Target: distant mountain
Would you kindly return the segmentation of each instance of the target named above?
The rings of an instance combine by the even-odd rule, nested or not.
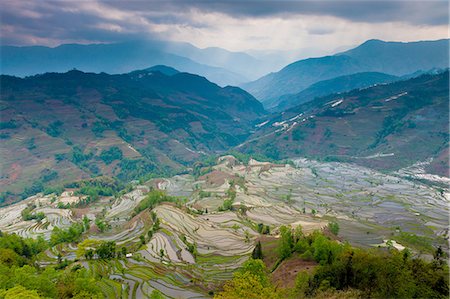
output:
[[[265,114],[261,103],[240,88],[234,87],[222,88],[202,77],[187,73],[176,73],[173,69],[160,66],[119,75],[100,74],[71,71],[64,73],[48,73],[22,79],[10,76],[0,76],[2,89],[0,105],[1,112],[0,133],[2,158],[0,162],[0,190],[26,196],[41,189],[43,185],[100,175],[114,176],[127,180],[154,172],[161,173],[179,169],[206,154],[225,150],[245,140],[257,119]],[[171,76],[162,74],[170,70]]]
[[[170,42],[164,47],[165,51],[181,56],[185,57],[203,64],[223,68],[240,75],[248,80],[254,80],[271,71],[281,68],[286,63],[281,62],[278,57],[265,57],[261,59],[258,59],[246,53],[240,52],[233,52],[216,47],[211,47],[200,49],[188,43],[178,43]]]
[[[449,66],[449,39],[441,39],[443,40],[431,41],[405,42],[387,42],[379,40],[370,40],[355,48],[342,53],[336,54],[336,56],[348,56],[359,61],[362,66],[369,68],[374,71],[400,76],[412,73],[418,70],[428,70],[434,68],[445,68]]]
[[[179,71],[173,68],[163,65],[157,65],[143,70],[149,72],[158,71],[165,75],[170,76],[180,73]],[[140,72],[142,71],[138,71],[136,72]]]
[[[370,40],[351,50],[331,56],[301,60],[288,65],[279,72],[269,74],[255,81],[240,85],[264,103],[272,103],[273,107],[280,97],[287,94],[296,94],[317,82],[355,73],[366,72],[380,72],[397,76],[401,76],[421,70],[425,71],[434,68],[447,68],[449,64],[449,40],[411,42],[407,43],[397,42],[386,42],[378,40]]]
[[[394,170],[433,158],[433,162],[428,167],[429,172],[449,177],[448,159],[449,79],[449,71],[434,75],[425,75],[415,78],[383,85],[379,85],[360,90],[356,89],[347,93],[330,95],[300,105],[280,113],[275,114],[256,126],[257,131],[237,148],[248,153],[256,152],[265,154],[274,158],[299,157],[309,157],[334,161],[348,161],[384,170]]]
[[[276,110],[277,111],[281,111],[298,105],[312,100],[315,98],[331,94],[349,91],[358,88],[364,88],[372,86],[372,85],[392,82],[399,79],[399,77],[377,72],[366,72],[362,73],[358,73],[350,75],[342,76],[327,80],[317,82],[307,88],[299,93],[292,95],[285,95],[280,97],[274,104],[278,103],[279,104],[273,108],[270,102],[266,103],[267,108]]]
[[[138,41],[133,42],[110,44],[93,44],[89,45],[67,44],[53,48],[38,46],[21,47],[7,46],[1,46],[1,73],[16,76],[26,76],[51,72],[65,72],[75,68],[83,71],[90,72],[123,73],[145,68],[150,65],[166,65],[182,71],[201,75],[220,85],[235,85],[249,80],[245,77],[222,67],[212,66],[200,63],[184,56],[171,53],[166,49],[170,46],[160,41]],[[199,49],[191,46],[193,52],[204,53]],[[233,65],[231,57],[228,65]],[[171,43],[174,49],[175,43]]]

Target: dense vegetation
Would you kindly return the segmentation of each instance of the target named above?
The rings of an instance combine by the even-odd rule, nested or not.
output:
[[[22,218],[22,219],[26,221],[33,220],[41,221],[42,220],[45,218],[45,214],[41,212],[33,213],[31,212],[37,207],[34,205],[29,205],[21,212]]]
[[[30,299],[39,298],[103,298],[103,292],[97,284],[98,278],[84,268],[75,266],[66,268],[68,262],[59,261],[59,265],[42,268],[36,263],[37,256],[46,249],[49,245],[46,241],[41,238],[35,240],[31,239],[24,239],[14,234],[0,233],[0,298],[11,299],[19,299],[26,298]]]
[[[122,160],[123,154],[121,150],[116,146],[114,146],[107,150],[103,150],[99,156],[102,161],[106,164],[108,165],[112,163],[115,160]]]
[[[86,180],[66,185],[66,187],[78,188],[74,195],[83,195],[87,196],[76,204],[77,207],[87,206],[89,204],[98,200],[102,196],[116,196],[119,194],[130,190],[130,186],[127,186],[123,183],[118,180],[113,178],[104,177],[100,177],[90,180]]]
[[[50,244],[54,246],[55,245],[62,243],[66,243],[77,242],[80,240],[81,236],[83,233],[87,228],[83,223],[74,223],[67,229],[62,229],[58,227],[55,227],[51,235],[50,242]]]
[[[432,261],[428,262],[419,258],[413,258],[410,251],[406,249],[400,252],[392,248],[382,251],[378,249],[366,250],[352,247],[347,243],[340,243],[327,237],[322,233],[317,231],[310,235],[304,235],[301,230],[283,226],[280,230],[280,237],[278,249],[278,254],[280,261],[291,259],[300,259],[308,261],[314,261],[318,264],[312,272],[299,270],[293,289],[278,289],[270,282],[268,270],[261,260],[250,260],[235,274],[233,279],[224,286],[223,291],[217,294],[215,298],[295,298],[314,297],[325,298],[340,295],[344,298],[348,297],[375,298],[448,298],[449,292],[449,270],[445,254],[441,248],[437,248]],[[261,247],[258,243],[252,257],[262,257]]]
[[[134,210],[134,214],[136,215],[143,211],[147,209],[152,209],[158,204],[164,202],[174,202],[178,200],[176,197],[171,196],[167,195],[164,191],[160,190],[151,190],[141,202],[136,206]]]
[[[282,298],[281,294],[278,294],[275,287],[270,282],[267,270],[263,262],[259,259],[255,260],[251,259],[244,263],[241,269],[234,274],[234,279],[224,285],[223,291],[215,295],[215,298],[220,299],[257,298]]]

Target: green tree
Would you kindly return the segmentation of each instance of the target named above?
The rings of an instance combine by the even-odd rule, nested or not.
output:
[[[303,297],[307,291],[309,287],[309,285],[310,275],[305,271],[300,271],[297,275],[295,281],[295,292],[301,297]]]
[[[256,245],[252,253],[252,258],[255,259],[262,259],[263,257],[261,243],[259,240],[256,244]]]
[[[303,234],[302,226],[301,225],[297,225],[294,230],[293,239],[294,244],[295,244],[300,240],[301,240],[304,235]]]
[[[106,164],[108,165],[110,164],[115,160],[120,160],[123,158],[123,154],[121,150],[117,146],[113,146],[107,150],[103,150],[100,155],[100,159]]]
[[[0,298],[9,299],[38,299],[42,298],[38,293],[36,290],[28,290],[22,286],[18,285],[8,290],[1,290],[0,288]]]
[[[144,200],[142,200],[134,210],[135,214],[137,214],[146,209],[152,209],[157,205],[160,203],[165,202],[175,202],[177,198],[170,196],[168,196],[164,191],[160,190],[151,190],[146,196]],[[152,217],[153,219],[153,215],[152,213]],[[155,216],[156,218],[156,213]]]
[[[96,226],[100,229],[101,232],[105,232],[109,227],[108,223],[102,219],[97,218],[95,221]]]
[[[214,298],[221,299],[233,299],[248,298],[252,299],[269,298],[283,298],[282,293],[277,293],[275,287],[270,283],[264,263],[260,260],[249,259],[248,261],[244,263],[241,269],[235,273],[233,279],[225,284],[222,292],[217,293]]]
[[[339,232],[339,230],[340,228],[338,223],[336,222],[331,222],[329,223],[328,224],[328,228],[330,231],[332,233],[337,236]]]
[[[258,233],[260,233],[261,234],[263,230],[264,226],[264,224],[262,223],[258,223],[257,228]]]
[[[278,251],[280,259],[284,260],[285,259],[291,256],[293,247],[293,241],[292,232],[290,227],[282,226],[280,228],[280,235],[281,237],[279,243]]]
[[[84,225],[81,223],[74,223],[67,229],[60,229],[59,227],[55,227],[52,232],[50,239],[50,242],[53,246],[61,243],[72,242],[76,242],[80,240],[81,236],[84,231]]]
[[[83,223],[85,231],[89,230],[90,226],[90,220],[85,214],[83,218]]]
[[[110,241],[106,242],[102,242],[96,250],[96,253],[100,259],[110,259],[115,257],[116,255],[116,243],[113,241]]]
[[[156,218],[156,219],[153,225],[153,232],[155,232],[159,230],[160,226],[160,222],[159,218]]]
[[[150,299],[165,299],[165,296],[158,290],[154,289],[150,295]]]

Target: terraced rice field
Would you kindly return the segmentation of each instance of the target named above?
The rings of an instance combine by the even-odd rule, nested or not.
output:
[[[247,165],[240,164],[233,157],[227,156],[220,159],[210,172],[196,179],[189,175],[152,180],[117,198],[104,198],[88,207],[81,209],[56,209],[57,203],[78,200],[70,192],[58,197],[37,195],[17,204],[0,209],[0,231],[14,232],[26,237],[43,236],[48,239],[54,227],[66,228],[86,215],[92,220],[101,215],[111,228],[103,232],[93,230],[83,234],[83,239],[95,239],[107,241],[115,241],[118,247],[127,246],[138,249],[134,251],[132,257],[106,261],[79,261],[81,265],[103,276],[102,287],[107,298],[147,298],[153,289],[158,289],[170,298],[204,298],[210,289],[214,289],[224,281],[231,278],[233,273],[249,256],[259,235],[256,231],[258,222],[269,226],[272,234],[275,238],[281,225],[301,226],[305,233],[324,228],[330,220],[340,223],[340,237],[360,246],[381,246],[397,232],[409,232],[429,238],[448,249],[448,244],[444,241],[448,236],[448,200],[445,196],[449,191],[407,180],[401,176],[384,174],[363,167],[342,163],[324,163],[303,159],[294,160],[295,165],[279,165],[251,160]],[[145,211],[134,217],[133,210],[145,197],[151,186],[165,190],[169,195],[187,198],[186,204],[176,206],[171,203],[162,203],[153,209],[160,222],[160,228],[149,240],[147,233],[152,225],[150,211]],[[43,254],[39,262],[44,265],[56,263],[58,254],[71,260],[75,259],[76,244],[57,245]],[[36,204],[35,212],[43,212],[47,217],[41,221],[22,221],[21,212],[29,204]],[[230,197],[231,184],[235,193],[231,211],[218,211]],[[398,241],[394,244],[400,248],[409,246]],[[196,252],[189,252],[189,244],[195,245]],[[140,236],[146,236],[146,243],[141,245]]]
[[[116,200],[107,212],[105,218],[108,219],[127,219],[130,215],[133,210],[145,196],[145,195],[149,190],[149,188],[145,186],[137,186],[136,189],[124,195]]]
[[[145,233],[145,227],[142,221],[136,221],[131,224],[132,227],[126,228],[122,226],[113,230],[102,233],[91,235],[90,238],[105,241],[115,241],[117,245],[122,245],[126,243],[132,242],[133,240],[137,240],[141,234]]]
[[[16,204],[6,207],[0,209],[0,230],[11,233],[13,232],[23,237],[33,237],[42,236],[48,239],[54,227],[67,228],[75,221],[72,218],[72,213],[70,210],[66,210],[53,208],[48,197],[33,196],[33,197]],[[42,212],[46,215],[46,218],[39,222],[35,220],[23,221],[21,213],[30,203],[34,203],[37,207],[34,211],[35,213]]]
[[[160,219],[163,226],[176,233],[185,235],[189,242],[196,242],[200,254],[217,254],[225,256],[245,255],[250,253],[253,249],[254,245],[252,241],[257,234],[251,229],[241,230],[235,230],[217,225],[212,221],[206,220],[209,218],[201,217],[196,217],[186,213],[181,210],[169,205],[161,205],[154,209]],[[246,239],[244,231],[247,231],[250,236]]]
[[[159,259],[163,261],[167,260],[174,263],[184,263],[195,264],[195,260],[193,256],[187,249],[184,243],[175,235],[170,234],[163,232],[157,232],[153,237],[150,242],[146,245],[147,247],[143,252],[150,254],[145,256],[149,259],[156,261]],[[161,249],[164,254],[165,255],[161,256]]]

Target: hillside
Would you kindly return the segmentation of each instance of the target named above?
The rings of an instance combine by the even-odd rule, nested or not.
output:
[[[317,82],[341,76],[362,72],[380,72],[397,76],[403,76],[421,70],[426,71],[433,68],[447,68],[449,64],[449,39],[444,40],[412,42],[407,43],[395,42],[386,42],[378,40],[370,40],[351,50],[331,56],[301,60],[288,65],[278,72],[269,74],[255,81],[240,85],[264,103],[270,101],[274,107],[281,95],[298,93]]]
[[[271,107],[269,102],[266,103],[266,107],[279,111],[285,110],[309,101],[314,100],[314,98],[336,93],[344,92],[359,88],[365,88],[373,85],[391,82],[395,81],[398,77],[382,73],[372,72],[366,72],[360,73],[337,77],[329,80],[320,81],[313,84],[304,90],[297,94],[281,96],[275,103],[279,105]]]
[[[323,159],[351,161],[363,165],[385,170],[394,170],[412,165],[417,162],[424,162],[431,158],[435,158],[432,167],[427,167],[429,172],[448,177],[448,149],[448,115],[449,91],[448,84],[449,74],[448,71],[437,75],[424,75],[416,78],[325,97],[295,107],[271,117],[257,126],[258,130],[237,148],[246,152],[261,152],[275,158],[308,156]]]
[[[255,120],[265,113],[261,104],[248,93],[236,87],[222,88],[202,77],[186,73],[178,73],[168,76],[158,71],[145,70],[119,75],[98,74],[75,71],[64,73],[49,73],[23,79],[9,76],[1,76],[1,144],[0,189],[3,193],[3,200],[25,197],[42,190],[45,185],[101,175],[116,176],[126,181],[154,172],[163,173],[178,170],[205,154],[224,150],[245,140]]]

